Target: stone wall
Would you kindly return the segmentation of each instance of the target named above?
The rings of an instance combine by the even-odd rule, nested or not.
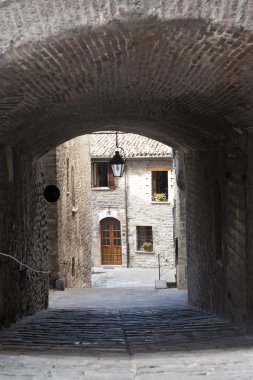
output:
[[[208,152],[200,152],[186,156],[187,190],[187,231],[188,277],[190,303],[201,308],[220,314],[233,321],[241,327],[252,331],[252,258],[253,254],[252,243],[252,136],[235,133],[230,136],[225,151],[219,150],[215,147],[210,148]],[[220,227],[220,232],[216,230]]]
[[[130,262],[133,267],[158,267],[158,262],[157,255],[160,254],[168,257],[174,267],[174,252],[173,229],[174,222],[173,217],[174,187],[174,176],[169,171],[169,202],[152,202],[151,175],[151,171],[166,167],[171,166],[172,162],[171,157],[163,160],[150,159],[129,161],[127,170],[128,184],[128,198],[129,237],[130,255]],[[148,253],[137,251],[136,230],[136,226],[152,226],[153,240],[153,253]]]
[[[0,232],[1,236],[0,241],[0,252],[9,253],[8,245],[9,219],[9,201],[13,193],[12,188],[12,183],[9,183],[8,178],[7,161],[6,159],[5,146],[1,145],[0,148]],[[11,312],[12,305],[9,304],[10,282],[10,276],[11,268],[10,263],[8,259],[0,255],[0,326],[8,323],[15,318],[15,313]]]
[[[122,265],[127,267],[127,258],[126,235],[125,231],[126,227],[125,200],[125,181],[124,176],[120,178],[115,178],[115,185],[111,188],[106,189],[92,188],[91,191],[92,219],[92,249],[91,253],[92,259],[92,265],[95,266],[101,265],[102,260],[101,255],[101,248],[100,225],[101,220],[108,217],[114,218],[120,221],[121,225],[122,233]]]
[[[224,169],[224,158],[221,152],[213,148],[206,152],[197,152],[186,155],[186,184],[187,188],[186,207],[186,219],[188,279],[189,299],[190,303],[198,307],[222,314],[226,314],[226,308],[225,304],[226,296],[226,257],[225,246],[222,247],[222,260],[216,260],[216,253],[214,231],[215,231],[214,218],[214,184],[217,179],[221,185],[222,203],[222,208],[220,212],[221,217],[224,218],[226,210],[225,208]],[[223,220],[223,235],[226,221]]]
[[[226,303],[228,316],[231,316],[236,323],[242,326],[245,325],[247,309],[247,255],[251,255],[247,250],[247,216],[247,158],[248,154],[252,155],[252,152],[248,151],[247,142],[247,136],[236,136],[239,134],[233,134],[228,142],[226,154],[226,176],[227,204],[226,215],[227,229],[226,233],[227,257],[227,284]]]
[[[48,261],[47,256],[48,250],[46,230],[46,216],[45,203],[44,199],[41,195],[44,184],[41,168],[38,162],[32,163],[29,159],[24,156],[14,156],[14,161],[12,166],[11,151],[6,154],[6,150],[1,149],[1,167],[6,177],[4,178],[5,186],[5,195],[0,199],[5,201],[4,214],[5,225],[1,232],[1,251],[14,257],[30,267],[38,271],[48,271]],[[37,273],[23,267],[11,259],[0,259],[1,272],[0,281],[1,285],[0,298],[0,324],[7,324],[23,316],[32,314],[48,306],[48,274],[44,273]],[[11,172],[13,168],[13,179]],[[2,237],[6,234],[5,238]]]
[[[91,250],[90,245],[90,220],[91,216],[90,211],[90,171],[89,140],[88,136],[83,136],[78,138],[71,140],[61,145],[42,158],[42,162],[47,185],[52,184],[57,185],[61,191],[61,196],[58,202],[54,204],[47,203],[48,234],[49,238],[49,267],[52,272],[50,276],[51,279],[50,284],[54,288],[56,279],[63,278],[65,282],[66,287],[90,287],[90,254]]]
[[[186,224],[188,264],[189,298],[193,304],[225,315],[242,325],[246,319],[250,325],[253,313],[252,299],[252,136],[247,132],[252,130],[252,29],[253,8],[251,1],[199,1],[173,0],[165,2],[158,0],[147,1],[123,0],[112,1],[72,0],[67,1],[3,0],[0,7],[1,95],[1,142],[14,145],[34,158],[73,137],[98,130],[106,130],[109,125],[117,125],[123,131],[142,134],[186,151]],[[1,211],[1,248],[22,256],[30,262],[38,265],[46,237],[39,235],[44,222],[43,207],[34,195],[42,186],[39,166],[26,161],[20,154],[14,166],[14,182],[10,183],[0,173]],[[35,310],[36,296],[40,308],[46,298],[38,296],[41,280],[31,296],[28,284],[33,280],[26,279],[24,301],[18,289],[15,300],[8,294],[9,303],[0,313],[12,316]],[[9,267],[1,275],[1,282],[7,283],[10,294],[15,287],[16,276],[14,272],[8,275],[11,266],[2,259],[1,265]],[[230,154],[240,157],[243,167],[236,166],[233,175]],[[6,148],[0,154],[0,163],[6,173]],[[75,232],[79,229],[73,214],[73,226]],[[6,292],[0,299],[4,303],[7,298]],[[230,138],[232,131],[238,131]],[[61,248],[67,251],[67,245]]]
[[[91,218],[90,189],[90,180],[91,176],[90,171],[89,142],[88,136],[81,136],[56,148],[57,182],[61,192],[61,200],[58,204],[57,216],[58,218],[58,238],[59,268],[60,276],[64,278],[67,287],[90,287],[91,263],[91,250],[90,243],[91,230],[90,222]]]
[[[252,224],[253,213],[252,152],[253,140],[251,135],[244,136],[234,133],[229,139],[225,149],[211,146],[204,152],[185,153],[186,215],[187,254],[189,297],[191,304],[204,309],[218,313],[232,320],[242,327],[252,328],[252,316],[253,304],[252,295],[253,229]],[[48,249],[45,201],[41,195],[47,182],[44,168],[37,162],[32,162],[24,156],[14,152],[13,175],[12,179],[10,151],[2,146],[0,152],[1,210],[0,214],[1,240],[0,246],[1,250],[16,257],[33,268],[40,270],[47,270]],[[33,313],[47,306],[48,276],[23,270],[11,260],[1,258],[0,263],[0,316],[1,324],[7,324],[19,317]],[[162,220],[162,212],[171,205],[151,204],[149,196],[149,173],[150,165],[146,165],[144,181],[139,174],[134,178],[135,194],[127,194],[135,200],[136,209],[127,209],[130,215],[137,217],[143,209],[150,207],[152,214],[149,223],[157,209],[157,216]],[[74,211],[72,201],[72,192],[67,190],[67,183],[63,181],[62,192],[65,201],[69,200],[69,211],[58,210],[63,219],[62,230],[67,237],[67,243],[62,245],[62,252],[67,252],[68,245],[71,240],[71,234],[67,235],[71,221],[77,226],[75,219],[77,215],[81,215],[79,207],[79,198],[76,197]],[[92,191],[93,196],[100,196],[100,211],[106,217],[110,202],[109,191]],[[65,172],[71,144],[60,147],[62,161],[59,159],[60,177]],[[122,191],[124,183],[118,186],[117,209],[122,208]],[[138,221],[129,224],[130,244],[134,245],[134,226]],[[136,196],[141,186],[145,186],[146,193],[141,201]],[[85,177],[91,179],[88,165],[84,171]],[[72,268],[70,262],[63,267],[69,272]],[[221,227],[222,235],[221,240],[216,226]],[[65,262],[74,256],[62,256]],[[128,171],[135,170],[129,161]],[[133,188],[130,177],[127,186]],[[67,274],[67,285],[72,283]],[[74,187],[82,188],[81,182]],[[84,240],[88,241],[88,231]],[[122,223],[124,227],[124,218],[122,213]],[[85,193],[89,194],[88,187]]]
[[[185,173],[184,154],[183,150],[176,152],[176,170],[175,193],[175,197],[174,218],[175,224],[174,228],[175,248],[177,276],[177,284],[179,289],[187,289],[187,261],[186,238],[186,194]]]
[[[59,278],[58,247],[58,234],[57,211],[58,203],[56,202],[52,203],[46,202],[47,224],[48,248],[48,262],[50,274],[49,281],[50,287],[53,288],[55,287],[55,281]],[[56,150],[54,149],[42,158],[40,160],[41,165],[45,182],[45,186],[52,185],[57,186],[57,179],[56,156]]]
[[[247,136],[247,172],[247,229],[246,234],[247,240],[246,245],[247,265],[246,269],[247,281],[247,313],[246,322],[248,327],[248,331],[252,334],[253,330],[253,277],[253,136]]]

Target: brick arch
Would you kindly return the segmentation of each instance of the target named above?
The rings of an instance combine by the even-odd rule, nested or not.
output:
[[[137,2],[134,0],[113,0],[109,1],[89,0],[69,0],[65,1],[53,0],[46,2],[42,0],[2,0],[0,6],[0,19],[1,51],[3,52],[9,49],[13,45],[16,47],[31,41],[40,41],[52,36],[57,36],[67,32],[70,30],[75,31],[81,28],[92,28],[114,22],[116,23],[129,21],[142,20],[153,18],[163,21],[183,19],[203,20],[215,24],[223,24],[230,28],[238,27],[247,30],[252,30],[252,21],[253,12],[250,0],[235,4],[228,0],[224,0],[215,3],[211,3],[207,0],[189,3],[187,0],[173,0],[169,1],[153,0],[142,0]]]
[[[1,51],[1,84],[0,95],[7,107],[3,111],[0,132],[1,141],[21,147],[25,151],[38,156],[42,147],[46,150],[76,136],[103,128],[105,124],[119,124],[123,130],[154,137],[176,147],[181,145],[188,149],[203,148],[211,142],[223,141],[233,128],[251,128],[252,78],[252,57],[253,51],[247,15],[243,7],[231,8],[228,1],[210,8],[208,2],[190,6],[185,2],[174,1],[174,5],[158,2],[128,2],[128,8],[125,1],[111,2],[111,6],[101,2],[77,1],[63,3],[53,1],[45,7],[41,2],[35,5],[24,0],[20,2],[4,2],[0,8],[5,23],[1,24],[3,35]],[[238,31],[242,25],[245,31]]]
[[[112,218],[120,222],[121,224],[122,222],[122,221],[119,215],[119,212],[116,210],[105,210],[100,212],[98,218],[100,224],[104,219],[108,218]]]

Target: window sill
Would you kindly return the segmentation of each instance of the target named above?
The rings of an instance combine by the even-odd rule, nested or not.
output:
[[[107,187],[94,187],[90,189],[93,191],[108,191],[112,189],[108,187]]]
[[[140,254],[156,254],[154,253],[156,252],[152,251],[139,250],[135,251],[135,253]]]
[[[170,202],[168,201],[151,201],[151,204],[170,204]]]

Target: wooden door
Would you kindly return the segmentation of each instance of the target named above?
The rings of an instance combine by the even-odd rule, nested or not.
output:
[[[102,262],[103,265],[121,265],[122,263],[121,235],[120,224],[118,220],[111,218],[107,218],[101,221],[101,240]]]

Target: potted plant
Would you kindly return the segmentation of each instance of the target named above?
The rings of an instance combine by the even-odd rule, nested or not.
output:
[[[146,241],[142,244],[142,248],[146,251],[152,251],[153,246],[152,243],[153,242]]]
[[[166,193],[154,193],[154,197],[155,201],[159,202],[166,201],[167,201],[167,198]]]

